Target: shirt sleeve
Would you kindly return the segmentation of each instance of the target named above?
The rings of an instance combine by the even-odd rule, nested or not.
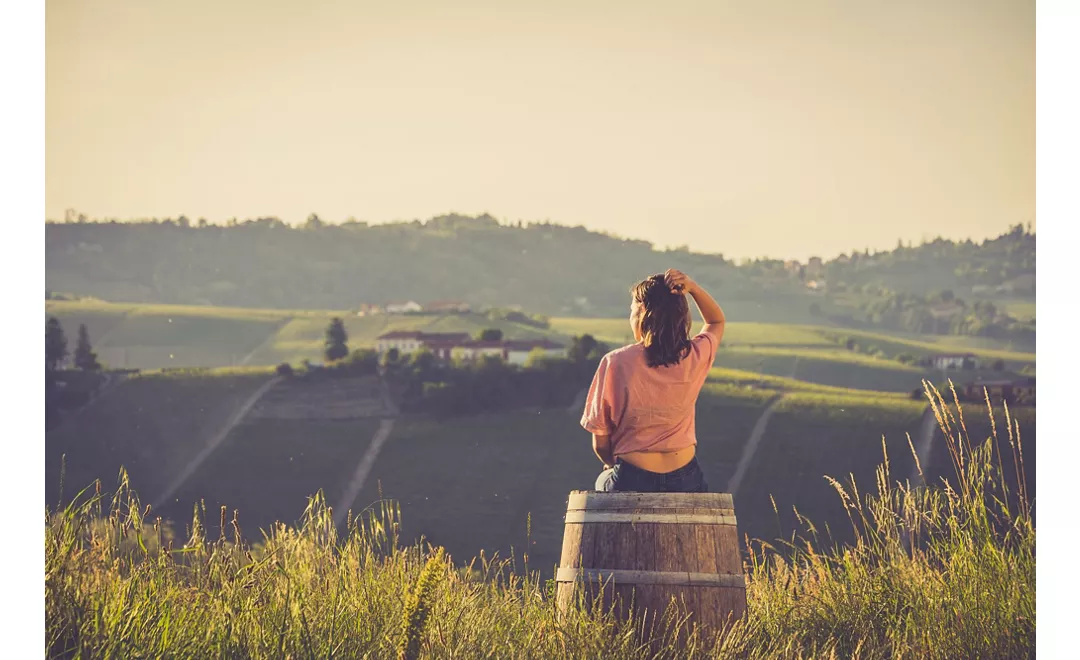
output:
[[[615,429],[612,416],[612,398],[613,394],[612,379],[612,374],[608,357],[604,357],[598,367],[591,384],[586,398],[584,412],[580,422],[581,426],[586,430],[597,435],[610,435]]]
[[[700,371],[707,377],[708,372],[713,366],[715,359],[718,346],[718,342],[716,336],[711,333],[703,332],[692,338],[692,347],[697,359]]]

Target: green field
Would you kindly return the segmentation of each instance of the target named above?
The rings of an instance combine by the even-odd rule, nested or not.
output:
[[[499,328],[507,338],[523,339],[547,337],[566,344],[572,335],[591,334],[614,347],[631,341],[627,320],[618,318],[554,318],[549,330],[506,321],[493,321],[478,313],[447,315],[381,315],[361,317],[343,311],[271,310],[157,305],[129,305],[87,301],[47,301],[45,314],[57,316],[73,338],[79,323],[86,323],[99,358],[109,366],[148,369],[181,366],[221,367],[235,365],[271,366],[284,362],[321,361],[325,329],[333,316],[344,318],[351,348],[371,347],[380,334],[394,330],[477,333],[486,328]],[[825,327],[751,322],[730,322],[717,361],[718,366],[839,387],[901,392],[917,388],[924,377],[941,381],[942,373],[905,365],[892,358],[902,354],[925,355],[961,351],[972,351],[982,363],[1001,358],[1011,371],[1034,370],[1035,353],[1004,350],[999,343],[979,338],[925,336],[914,337]],[[967,372],[954,376],[958,380],[1000,375],[994,372]],[[860,343],[859,351],[847,350],[841,343],[850,338]]]
[[[379,425],[375,418],[341,421],[323,421],[261,420],[242,424],[233,431],[222,445],[157,513],[180,523],[190,523],[194,503],[204,504],[209,514],[208,526],[216,532],[219,522],[220,506],[227,506],[229,520],[237,510],[240,524],[250,538],[260,538],[259,530],[268,530],[275,521],[292,523],[299,519],[305,508],[308,497],[322,490],[331,505],[336,506]]]
[[[567,492],[591,488],[600,470],[587,435],[578,424],[580,410],[526,409],[436,421],[408,416],[399,418],[352,509],[360,512],[386,498],[401,503],[405,539],[427,538],[463,560],[480,552],[521,555],[527,547],[533,567],[550,567],[558,560]],[[725,491],[752,431],[768,404],[776,400],[775,409],[736,495],[740,533],[767,539],[792,532],[796,523],[792,507],[829,528],[837,539],[849,538],[846,517],[825,475],[872,485],[884,434],[894,479],[905,480],[914,468],[907,435],[918,444],[925,403],[898,393],[848,389],[717,367],[702,391],[697,408],[698,455],[712,490]],[[149,503],[161,492],[269,374],[227,371],[136,377],[117,385],[74,421],[46,435],[47,502],[58,502],[60,454],[67,454],[66,497],[96,477],[111,485],[121,465],[130,471],[133,484]],[[375,433],[377,419],[340,421],[254,421],[241,423],[159,512],[183,530],[197,501],[206,505],[211,529],[216,529],[219,506],[239,511],[241,526],[251,535],[277,521],[296,522],[310,496],[321,489],[335,507]],[[1034,409],[1017,410],[1022,426],[1034,493]],[[950,458],[938,441],[925,467],[932,480],[950,474]],[[985,409],[972,404],[964,408],[974,439],[988,436]]]
[[[124,380],[106,392],[87,409],[46,433],[45,461],[46,501],[55,503],[71,496],[100,477],[107,486],[113,485],[121,466],[130,471],[132,483],[149,501],[153,500],[214,435],[224,427],[235,410],[271,377],[267,370],[205,374],[141,375]],[[62,455],[64,466],[64,493],[60,492]]]
[[[473,335],[487,328],[500,328],[508,338],[521,339],[547,337],[566,342],[569,338],[558,333],[502,320],[493,321],[481,314],[439,315],[383,315],[360,317],[345,311],[276,310],[158,305],[128,305],[89,301],[46,301],[46,316],[57,316],[72,343],[79,324],[85,323],[99,358],[109,367],[149,369],[182,366],[215,367],[239,365],[268,366],[283,362],[298,363],[305,359],[321,363],[326,326],[334,316],[344,319],[351,348],[372,347],[380,334],[394,330],[422,330],[430,332],[465,332]]]
[[[70,343],[74,341],[79,324],[85,323],[99,359],[109,367],[151,369],[166,367],[215,367],[260,363],[248,361],[249,354],[274,335],[294,313],[275,310],[154,305],[127,305],[93,302],[66,302],[48,301],[46,305],[46,316],[56,316],[64,327]]]

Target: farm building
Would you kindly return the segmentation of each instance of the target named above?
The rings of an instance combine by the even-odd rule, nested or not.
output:
[[[964,305],[954,301],[953,302],[943,303],[932,306],[929,311],[932,317],[936,320],[950,319],[964,312]]]
[[[975,355],[970,353],[963,354],[942,354],[932,356],[931,361],[933,367],[941,370],[970,368],[974,363]]]
[[[438,359],[447,360],[452,358],[464,360],[474,360],[483,356],[493,356],[498,357],[512,364],[524,365],[533,350],[540,349],[548,357],[565,357],[568,351],[564,346],[546,339],[534,340],[509,340],[487,341],[472,340],[466,333],[426,333],[418,331],[393,331],[379,336],[376,340],[376,349],[381,355],[392,349],[396,349],[400,354],[409,354],[425,349],[431,351]]]
[[[389,314],[397,314],[418,313],[423,311],[423,307],[414,301],[409,301],[405,302],[393,302],[385,304],[385,311]]]
[[[383,334],[376,338],[376,351],[380,354],[384,354],[394,348],[401,354],[413,353],[425,348],[434,351],[438,357],[447,358],[452,347],[464,342],[468,342],[470,338],[467,333],[426,333],[419,331],[393,331]]]
[[[356,315],[359,317],[369,316],[370,315],[381,314],[383,311],[381,307],[377,305],[364,303],[359,306],[356,311]]]
[[[546,358],[565,358],[567,354],[567,348],[560,344],[544,339],[540,340],[508,341],[504,342],[506,349],[505,358],[510,364],[524,365],[532,352],[537,349],[541,350]]]
[[[566,357],[567,353],[566,347],[546,339],[534,340],[471,341],[460,344],[454,348],[453,355],[456,359],[473,360],[483,356],[496,356],[511,364],[523,366],[534,349],[540,349],[546,357]]]
[[[983,402],[988,395],[993,403],[1005,402],[1011,404],[1035,405],[1035,378],[1031,377],[1022,378],[989,380],[977,380],[966,384],[962,389],[960,396],[962,400],[973,402]]]

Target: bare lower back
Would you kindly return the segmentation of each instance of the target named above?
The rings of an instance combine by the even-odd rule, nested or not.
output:
[[[691,446],[671,452],[658,452],[642,451],[620,454],[618,458],[641,469],[657,473],[666,473],[671,472],[687,465],[695,456],[695,446]]]

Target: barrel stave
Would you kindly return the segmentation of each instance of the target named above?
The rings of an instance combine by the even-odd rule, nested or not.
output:
[[[643,574],[667,573],[743,575],[731,494],[607,493],[574,491],[568,502],[561,566],[565,568],[635,571],[643,572],[641,580],[655,579]],[[614,606],[617,616],[631,616],[630,603],[635,612],[661,613],[674,602],[680,603],[680,613],[692,613],[695,623],[721,628],[730,617],[741,618],[746,612],[745,588],[741,586],[623,583],[608,579],[604,585],[594,581],[560,582],[557,590],[559,607],[564,610],[581,594],[591,603],[598,597],[605,608]]]

